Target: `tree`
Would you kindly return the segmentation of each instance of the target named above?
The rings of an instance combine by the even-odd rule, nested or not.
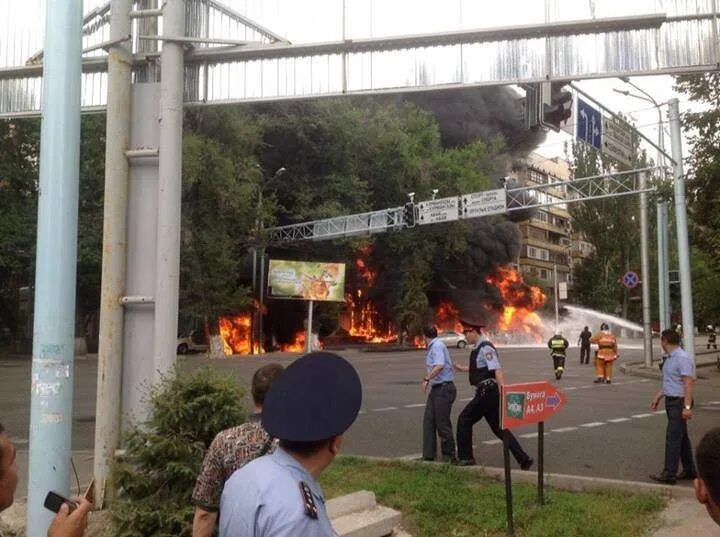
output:
[[[688,95],[691,100],[707,105],[702,111],[685,113],[683,117],[683,127],[687,134],[691,148],[687,177],[687,192],[688,212],[691,228],[692,242],[709,254],[708,258],[717,275],[720,270],[720,212],[718,208],[720,199],[720,131],[720,73],[714,72],[701,75],[678,76],[676,89]]]
[[[5,338],[16,341],[24,336],[23,331],[28,321],[21,313],[21,289],[27,289],[26,298],[30,305],[33,297],[30,292],[34,278],[37,207],[37,183],[39,171],[39,144],[40,120],[0,120],[0,215],[0,307],[0,341]]]
[[[256,201],[261,178],[255,154],[260,136],[257,126],[236,108],[213,108],[205,110],[190,110],[186,115],[185,132],[183,140],[183,181],[181,247],[181,305],[184,315],[203,320],[212,339],[214,350],[223,348],[218,343],[218,320],[221,315],[239,312],[250,304],[249,289],[241,283],[240,269],[248,247],[253,241],[255,223],[259,210]]]

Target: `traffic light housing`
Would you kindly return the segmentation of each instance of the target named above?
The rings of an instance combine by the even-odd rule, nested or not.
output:
[[[413,202],[409,202],[404,205],[403,212],[403,221],[406,227],[415,227],[415,205]]]
[[[564,89],[565,85],[563,82],[557,82],[547,83],[542,83],[541,94],[542,98],[541,103],[542,108],[541,113],[541,122],[543,126],[558,131],[570,120],[572,116],[573,96],[571,91]]]

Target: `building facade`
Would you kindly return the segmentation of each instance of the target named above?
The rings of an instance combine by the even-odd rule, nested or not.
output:
[[[571,216],[566,203],[567,190],[564,184],[570,180],[572,175],[569,163],[558,157],[550,159],[532,152],[513,172],[512,177],[521,186],[546,185],[554,185],[532,194],[540,203],[552,204],[537,209],[529,219],[518,223],[522,236],[522,245],[518,261],[518,265],[522,273],[540,282],[546,293],[552,294],[554,285],[554,270],[557,270],[557,282],[567,282],[569,288],[572,288],[572,270],[573,264],[592,254],[592,245],[573,233]]]

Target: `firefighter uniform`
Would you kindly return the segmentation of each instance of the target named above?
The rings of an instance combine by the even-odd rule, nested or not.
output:
[[[717,345],[716,341],[717,335],[716,330],[713,325],[708,325],[706,330],[707,336],[707,349],[709,350],[712,344],[713,349],[717,350]]]
[[[566,355],[566,350],[569,346],[569,342],[563,337],[561,333],[556,333],[548,342],[548,346],[551,350],[551,355],[553,359],[553,365],[556,379],[558,380],[561,378],[564,371]]]
[[[617,341],[615,336],[610,332],[608,326],[603,324],[599,333],[591,338],[591,342],[599,345],[595,355],[596,383],[611,383],[613,364],[618,357]]]

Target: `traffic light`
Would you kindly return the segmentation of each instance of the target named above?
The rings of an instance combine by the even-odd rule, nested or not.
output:
[[[413,202],[409,202],[404,205],[403,214],[403,220],[406,227],[415,227],[415,205]]]
[[[542,114],[541,121],[542,125],[557,131],[569,121],[572,116],[573,95],[570,91],[564,88],[565,84],[562,82],[555,82],[549,83],[547,82],[542,84],[541,92],[542,102]]]

